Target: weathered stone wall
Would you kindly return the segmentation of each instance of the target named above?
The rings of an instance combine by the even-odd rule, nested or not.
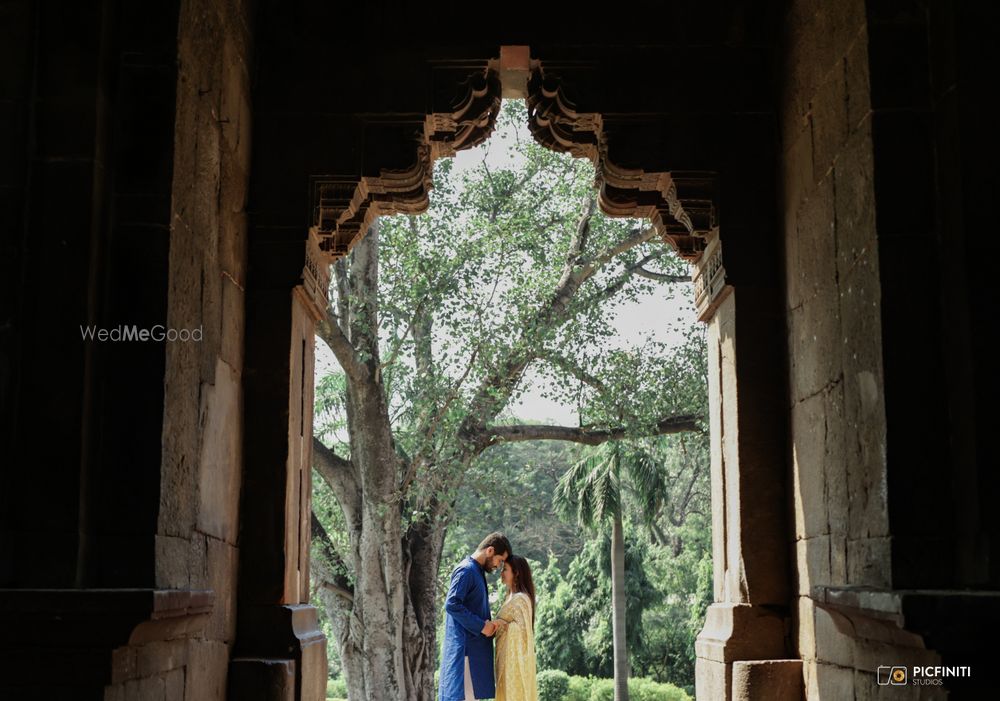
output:
[[[885,427],[879,311],[879,283],[875,221],[866,26],[862,2],[853,2],[835,15],[827,4],[795,3],[788,18],[787,88],[782,100],[782,189],[785,239],[793,462],[795,469],[795,521],[800,595],[808,595],[810,584],[863,584],[886,587],[890,582],[884,478]]]
[[[792,2],[786,19],[780,109],[783,229],[785,241],[791,442],[797,593],[796,636],[808,698],[869,698],[876,687],[874,672],[879,665],[917,664],[933,658],[918,636],[900,630],[887,610],[885,618],[871,617],[865,606],[839,611],[826,605],[828,587],[870,587],[886,591],[893,586],[887,475],[887,431],[882,309],[884,303],[877,224],[869,24],[863,0],[839,3]]]
[[[214,607],[202,631],[193,639],[182,638],[127,647],[116,652],[115,683],[107,692],[107,699],[132,698],[176,700],[225,698],[230,649],[235,636],[240,484],[242,468],[242,375],[244,352],[246,249],[245,205],[250,159],[250,32],[245,3],[192,0],[182,3],[178,35],[178,64],[174,170],[169,254],[168,321],[172,327],[202,328],[202,342],[167,345],[160,507],[155,540],[155,586],[164,589],[210,589],[215,591]]]

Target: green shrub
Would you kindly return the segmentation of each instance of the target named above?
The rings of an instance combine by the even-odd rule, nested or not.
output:
[[[563,701],[569,689],[569,675],[561,670],[543,670],[537,674],[538,697],[539,701]]]
[[[614,701],[614,679],[598,679],[596,678],[592,680],[589,701]]]
[[[614,679],[573,676],[567,677],[557,670],[547,670],[538,675],[539,701],[614,701]],[[630,701],[692,701],[692,697],[683,689],[668,683],[659,683],[646,678],[629,678]]]
[[[346,699],[347,695],[347,688],[345,680],[341,677],[331,679],[327,679],[326,696],[336,699]]]
[[[569,689],[563,701],[590,701],[591,688],[593,680],[592,677],[571,676],[569,679]]]
[[[682,689],[672,684],[666,683],[660,683],[644,678],[629,679],[629,689],[630,701],[690,701],[688,694]]]

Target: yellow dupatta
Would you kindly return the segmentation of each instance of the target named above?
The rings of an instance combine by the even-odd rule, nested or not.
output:
[[[495,659],[496,701],[538,701],[535,651],[531,601],[527,594],[519,592],[508,599],[498,613],[498,617],[508,621],[507,630],[497,636]]]

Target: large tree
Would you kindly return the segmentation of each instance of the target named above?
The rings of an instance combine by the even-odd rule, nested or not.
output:
[[[333,302],[317,333],[338,360],[344,375],[328,384],[342,389],[342,400],[325,403],[329,431],[315,442],[315,467],[338,509],[314,515],[314,573],[328,613],[352,701],[431,701],[433,690],[440,555],[452,508],[459,491],[477,488],[465,480],[478,456],[497,444],[548,439],[595,445],[621,437],[690,431],[698,428],[705,394],[698,335],[676,343],[648,340],[630,347],[617,342],[613,319],[619,304],[687,280],[685,268],[646,223],[605,218],[596,211],[593,167],[518,138],[507,162],[455,173],[452,160],[437,163],[430,210],[425,216],[384,218],[334,267]],[[569,405],[584,406],[586,420],[572,426],[514,423],[509,411],[531,382]],[[511,102],[502,113],[501,125],[525,121],[523,105]],[[342,407],[342,427],[338,430],[337,408]]]

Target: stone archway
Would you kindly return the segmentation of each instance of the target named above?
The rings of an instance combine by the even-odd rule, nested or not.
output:
[[[772,236],[758,236],[752,252],[737,238],[729,275],[721,257],[727,230],[720,227],[719,188],[735,172],[759,168],[746,153],[736,165],[711,149],[704,155],[688,148],[686,162],[702,166],[675,171],[665,168],[665,150],[644,152],[642,139],[621,138],[624,125],[635,126],[636,116],[615,114],[605,117],[596,98],[587,112],[577,107],[566,94],[557,70],[548,73],[544,61],[530,58],[528,46],[503,46],[496,57],[465,81],[465,93],[454,112],[427,114],[406,167],[381,169],[361,178],[313,177],[314,217],[309,248],[320,261],[307,264],[314,298],[325,288],[324,263],[347,253],[379,215],[422,212],[427,206],[433,159],[479,143],[489,135],[501,95],[527,99],[531,133],[545,147],[592,160],[597,171],[600,207],[610,215],[650,219],[663,239],[695,266],[696,299],[701,320],[709,324],[715,576],[716,601],[698,645],[698,683],[700,693],[713,697],[729,697],[734,659],[779,660],[774,689],[801,688],[801,665],[786,659],[792,654],[786,632],[790,614],[784,453],[785,427],[782,411],[783,364],[761,362],[761,358],[781,356],[780,278],[774,255],[762,258],[752,253],[776,244]],[[731,208],[733,236],[744,236],[755,228],[748,208]],[[645,118],[645,130],[670,129],[669,118]],[[744,340],[735,343],[738,328]]]

